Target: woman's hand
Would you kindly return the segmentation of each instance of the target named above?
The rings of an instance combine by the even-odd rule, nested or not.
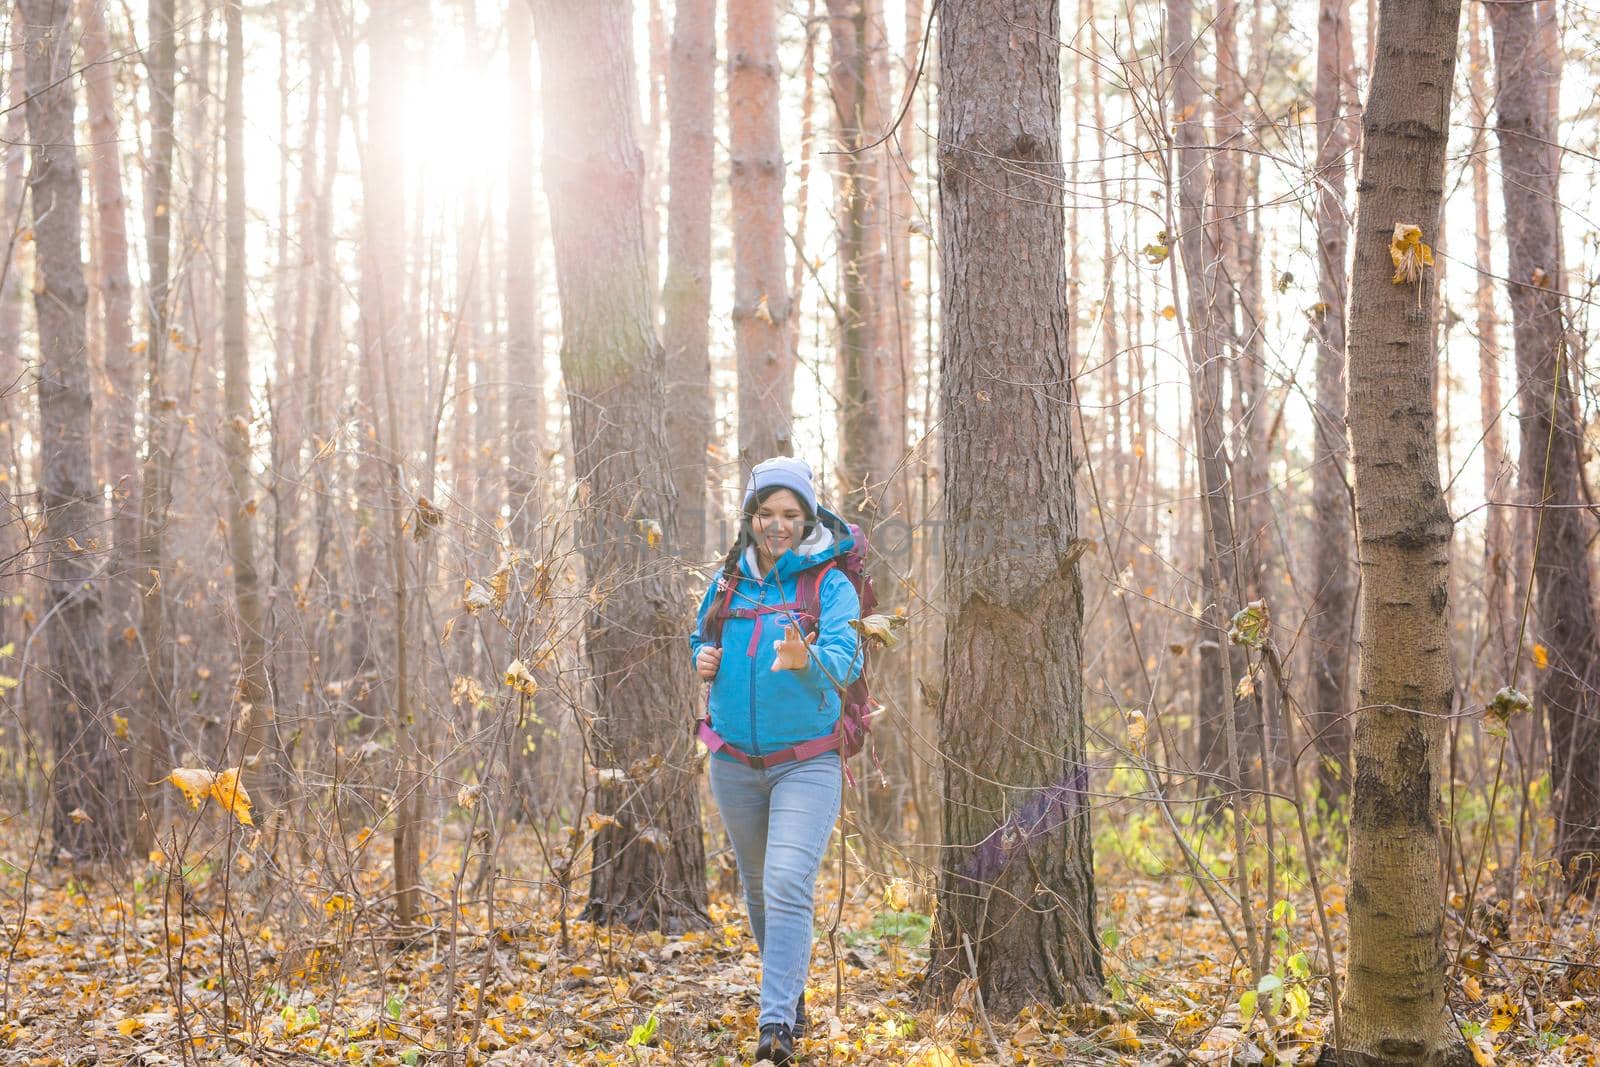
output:
[[[718,671],[722,655],[721,647],[707,646],[700,650],[696,659],[696,670],[701,679],[709,681],[714,679]]]
[[[776,657],[771,670],[803,670],[807,667],[809,659],[808,645],[816,639],[817,633],[813,632],[804,639],[801,638],[797,627],[787,624],[783,628],[784,638],[773,642]]]

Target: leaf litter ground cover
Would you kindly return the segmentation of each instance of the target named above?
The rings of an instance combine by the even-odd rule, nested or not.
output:
[[[713,892],[710,928],[678,937],[600,928],[576,919],[582,901],[568,900],[564,932],[555,891],[519,872],[540,870],[528,842],[515,833],[504,842],[494,908],[464,880],[454,910],[449,901],[460,858],[443,848],[426,863],[432,909],[427,930],[400,937],[387,910],[387,867],[371,849],[385,842],[364,830],[344,844],[368,863],[332,885],[309,864],[288,871],[249,846],[251,830],[180,862],[158,852],[130,876],[36,865],[15,854],[4,863],[5,980],[0,1059],[16,1064],[363,1064],[748,1063],[756,1032],[759,961],[729,879]],[[836,853],[819,886],[818,938],[808,990],[810,1032],[800,1045],[802,1062],[824,1064],[1308,1064],[1329,1036],[1327,987],[1310,894],[1295,892],[1257,915],[1273,943],[1272,971],[1254,981],[1193,883],[1102,846],[1098,871],[1107,986],[1101,1003],[986,1020],[970,982],[941,1011],[918,1003],[929,933],[928,904],[907,881],[852,872],[836,936],[830,938],[838,892]],[[1589,910],[1571,906],[1550,922],[1525,878],[1515,906],[1484,889],[1452,983],[1453,1008],[1479,1064],[1594,1064],[1600,1045],[1600,955]],[[1325,890],[1335,948],[1344,950],[1343,891],[1336,883]],[[1452,951],[1461,940],[1458,896],[1446,940]],[[835,967],[843,989],[835,1012]]]

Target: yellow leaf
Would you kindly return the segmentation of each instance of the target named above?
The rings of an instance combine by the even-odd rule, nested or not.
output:
[[[172,771],[165,779],[178,787],[192,807],[197,810],[210,793],[215,779],[215,773],[204,769],[180,768]]]
[[[1490,1006],[1492,1010],[1492,1016],[1487,1026],[1488,1030],[1494,1033],[1501,1033],[1509,1029],[1515,1022],[1517,1008],[1507,994],[1495,994],[1490,999]]]
[[[241,769],[235,768],[222,771],[214,777],[210,792],[213,799],[225,810],[229,812],[244,826],[253,826],[250,810],[251,802],[243,785],[239,780]]]
[[[1145,715],[1139,710],[1134,710],[1129,714],[1128,737],[1130,748],[1136,753],[1141,753],[1143,749],[1148,727]]]
[[[123,1019],[116,1024],[117,1031],[123,1036],[131,1036],[143,1028],[143,1024],[142,1020],[136,1017],[129,1017]]]
[[[506,670],[504,677],[504,684],[522,694],[530,696],[534,694],[538,688],[536,681],[522,660],[518,659],[512,662]]]
[[[620,825],[613,816],[595,813],[590,813],[587,818],[591,831],[597,832],[607,827],[614,827]]]
[[[1532,649],[1532,656],[1535,667],[1540,670],[1544,670],[1548,668],[1549,664],[1549,656],[1548,649],[1544,645],[1536,643]]]
[[[1477,1067],[1495,1067],[1496,1062],[1493,1047],[1485,1042],[1484,1037],[1480,1035],[1473,1038],[1469,1045],[1472,1056]]]
[[[353,906],[349,897],[343,894],[332,894],[323,904],[324,911],[331,918],[341,913],[352,910]]]
[[[129,736],[129,724],[128,720],[125,716],[113,714],[113,720],[115,736],[120,739],[127,739]]]
[[[1482,999],[1483,993],[1481,984],[1475,976],[1469,974],[1462,980],[1462,990],[1467,999],[1475,1002]]]
[[[1175,306],[1171,305],[1167,305],[1161,309],[1160,313],[1163,319],[1170,321],[1175,319],[1177,314]]]
[[[1420,279],[1424,268],[1433,265],[1432,248],[1421,241],[1422,233],[1420,226],[1404,223],[1395,223],[1389,251],[1395,270],[1393,284],[1414,283]]]

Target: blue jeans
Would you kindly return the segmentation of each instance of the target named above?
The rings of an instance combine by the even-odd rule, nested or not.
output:
[[[735,761],[714,756],[710,760],[710,785],[733,845],[750,921],[762,958],[760,1026],[778,1022],[792,1026],[797,1002],[805,987],[812,950],[815,882],[840,809],[842,786],[839,753],[831,752],[758,771]]]

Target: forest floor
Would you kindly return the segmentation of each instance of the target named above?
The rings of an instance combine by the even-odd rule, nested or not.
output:
[[[746,1063],[753,1052],[759,961],[727,871],[713,889],[710,929],[678,937],[594,927],[569,903],[564,932],[554,891],[515,873],[539,868],[530,842],[513,833],[503,845],[494,914],[463,876],[452,908],[460,856],[443,847],[427,861],[429,930],[406,939],[395,936],[385,885],[387,841],[364,830],[344,843],[355,856],[371,848],[370,866],[332,886],[308,863],[295,872],[223,835],[179,866],[158,852],[133,875],[54,868],[14,855],[4,865],[4,999],[0,1003],[0,1061],[21,1064],[349,1064]],[[909,882],[852,871],[836,934],[830,936],[840,895],[837,852],[824,868],[809,997],[812,1033],[800,1044],[801,1062],[817,1064],[1308,1064],[1331,1033],[1315,906],[1309,892],[1289,892],[1285,903],[1261,909],[1262,937],[1274,945],[1272,970],[1256,984],[1202,894],[1180,873],[1152,873],[1150,857],[1101,842],[1098,877],[1107,981],[1102,1003],[1063,1009],[1028,1008],[1018,1019],[988,1019],[969,989],[944,1011],[918,1003],[929,923]],[[1473,905],[1483,927],[1453,972],[1451,1003],[1480,1064],[1595,1063],[1600,1047],[1600,959],[1590,914],[1575,909],[1552,921],[1542,913],[1539,895],[1524,888],[1508,935],[1508,907],[1493,898]],[[1323,887],[1335,948],[1344,951],[1342,889]],[[1455,910],[1446,933],[1452,949],[1461,934]],[[834,1013],[835,975],[844,991]]]

